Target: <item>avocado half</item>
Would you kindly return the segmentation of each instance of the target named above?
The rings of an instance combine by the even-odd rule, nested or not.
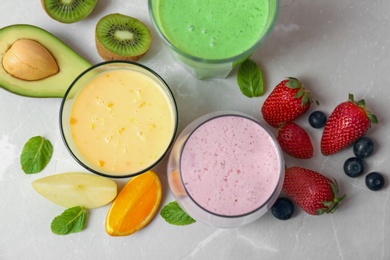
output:
[[[76,78],[82,72],[91,66],[91,64],[55,36],[44,29],[32,25],[24,24],[17,24],[1,28],[0,31],[0,86],[6,90],[22,96],[35,97],[63,97],[65,93],[71,84]],[[28,39],[36,41],[46,48],[52,54],[58,65],[59,69],[58,73],[43,79],[31,81],[22,80],[12,76],[4,69],[2,62],[4,55],[14,42],[20,39]]]

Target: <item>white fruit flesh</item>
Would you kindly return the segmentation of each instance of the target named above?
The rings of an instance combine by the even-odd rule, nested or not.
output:
[[[64,173],[52,175],[35,180],[32,184],[33,188],[45,198],[57,204],[68,208],[76,206],[81,206],[87,209],[90,209],[100,207],[109,203],[117,196],[117,186],[115,182],[110,179],[86,173],[74,172],[69,173]]]

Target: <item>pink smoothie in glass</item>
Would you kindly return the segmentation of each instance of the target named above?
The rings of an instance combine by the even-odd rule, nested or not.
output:
[[[226,216],[240,216],[255,211],[266,204],[275,191],[281,177],[281,156],[275,140],[259,123],[247,117],[235,115],[228,115],[213,118],[203,123],[190,134],[182,149],[180,164],[180,171],[183,184],[189,196],[202,208],[217,215]]]

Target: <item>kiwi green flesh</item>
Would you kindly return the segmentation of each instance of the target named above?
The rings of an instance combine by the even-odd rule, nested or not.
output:
[[[71,84],[79,74],[91,66],[91,64],[55,36],[44,29],[32,25],[22,24],[8,26],[0,29],[0,61],[2,60],[5,53],[16,40],[21,39],[32,39],[42,44],[54,57],[59,67],[59,73],[44,79],[35,81],[25,81],[14,77],[8,74],[0,64],[0,87],[8,91],[22,96],[35,97],[49,97],[56,98],[63,97],[65,93]]]
[[[151,40],[151,33],[148,27],[142,22],[135,18],[119,14],[111,14],[101,18],[96,27],[96,38],[102,46],[111,52],[121,56],[136,56],[145,53],[150,48]]]
[[[77,22],[87,17],[91,13],[95,6],[98,0],[42,0],[43,7],[48,15],[55,20],[64,23],[72,23]]]

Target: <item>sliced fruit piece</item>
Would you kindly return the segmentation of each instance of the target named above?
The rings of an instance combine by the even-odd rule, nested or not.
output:
[[[144,23],[135,18],[116,13],[107,15],[100,19],[96,26],[95,35],[96,46],[99,54],[104,60],[118,60],[137,61],[143,57],[150,48],[152,37],[150,30]]]
[[[46,13],[53,19],[63,23],[73,23],[81,20],[87,17],[91,13],[95,6],[98,0],[41,0],[42,5]]]
[[[170,188],[174,195],[178,197],[187,195],[186,194],[185,189],[182,183],[182,181],[179,174],[180,174],[176,168],[171,174],[169,179],[169,184]]]
[[[66,91],[75,78],[83,71],[91,66],[91,64],[55,36],[44,29],[32,25],[22,24],[15,24],[0,29],[0,59],[2,62],[0,68],[0,87],[19,95],[33,97],[63,97]],[[18,71],[18,66],[25,62],[16,62],[17,67],[13,68],[11,73],[10,68],[4,69],[4,61],[9,62],[5,56],[8,51],[12,49],[14,50],[13,45],[23,39],[37,44],[41,46],[38,49],[44,48],[54,58],[55,66],[50,60],[50,64],[42,65],[37,65],[36,69],[49,66],[53,68],[52,72],[46,77],[41,76],[35,79],[26,78],[22,80],[19,75],[25,73]],[[29,47],[24,50],[20,51],[20,46],[15,46],[19,53],[27,53],[26,56],[37,50]],[[35,65],[36,61],[28,62]],[[16,56],[21,59],[26,57]],[[57,72],[53,73],[54,70],[58,70]]]
[[[122,189],[112,204],[107,214],[105,227],[108,234],[112,236],[126,236],[132,234],[146,226],[154,217],[160,204],[162,193],[161,183],[157,174],[153,171],[147,171],[147,172],[132,178]]]
[[[100,207],[109,203],[117,196],[117,186],[115,182],[110,179],[103,177],[87,173],[75,172],[70,172],[68,173],[63,173],[52,175],[38,179],[32,182],[32,186],[36,191],[49,200],[59,205],[69,208],[79,206],[89,209]]]

